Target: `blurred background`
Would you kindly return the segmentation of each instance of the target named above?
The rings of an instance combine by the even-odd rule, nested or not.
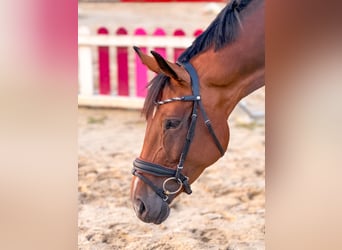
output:
[[[264,149],[265,145],[264,114],[265,92],[263,87],[240,103],[230,118],[231,134],[230,146],[225,156],[207,170],[193,185],[193,196],[182,195],[172,204],[171,214],[167,221],[161,225],[151,225],[141,222],[136,216],[129,198],[132,162],[140,153],[145,131],[145,121],[140,112],[146,93],[146,84],[154,75],[141,64],[132,47],[139,46],[147,53],[151,50],[155,50],[174,63],[177,58],[210,23],[225,5],[224,1],[181,1],[143,2],[127,1],[95,2],[81,1],[78,6],[79,46],[78,138],[79,198],[78,244],[81,249],[264,249],[265,219],[265,165]]]
[[[263,206],[264,194],[254,196],[254,200],[244,197],[249,190],[263,190],[264,172],[258,178],[253,172],[239,176],[239,172],[249,168],[236,167],[241,160],[241,153],[251,154],[248,138],[254,134],[264,138],[264,134],[241,127],[245,134],[241,141],[240,132],[231,133],[237,136],[235,142],[231,141],[229,164],[224,163],[211,167],[203,176],[206,180],[196,182],[199,186],[191,197],[181,197],[177,203],[179,210],[175,209],[164,228],[151,229],[144,224],[137,225],[139,239],[135,246],[132,239],[138,239],[134,233],[137,220],[127,200],[128,190],[123,186],[124,193],[115,194],[116,189],[102,196],[110,200],[100,201],[101,194],[94,192],[94,183],[101,179],[113,183],[128,183],[130,179],[131,158],[137,156],[141,143],[125,156],[117,156],[126,159],[125,170],[114,178],[97,177],[103,170],[93,158],[100,150],[82,153],[86,145],[104,144],[86,136],[97,132],[97,124],[107,123],[113,140],[117,121],[107,122],[120,115],[104,115],[93,109],[78,108],[79,80],[78,58],[79,46],[78,40],[79,22],[87,18],[84,14],[85,8],[75,0],[46,1],[42,0],[12,1],[0,1],[0,110],[1,118],[0,141],[0,222],[0,240],[2,249],[107,249],[114,244],[111,237],[117,234],[128,238],[127,243],[123,240],[117,240],[118,244],[139,248],[143,238],[156,240],[147,249],[168,249],[169,236],[174,239],[184,233],[189,247],[199,244],[214,249],[249,249],[262,248],[265,236],[262,229],[264,225],[263,210],[257,215],[254,210]],[[267,196],[266,209],[266,249],[342,249],[341,232],[341,141],[341,43],[341,1],[334,0],[325,5],[320,1],[289,1],[266,1],[266,84],[267,88],[266,141]],[[228,167],[229,174],[237,173],[225,187],[242,191],[225,190],[226,194],[216,194],[216,177]],[[143,127],[139,112],[132,111],[135,122],[125,122],[133,128]],[[122,210],[122,214],[102,221],[100,216],[94,217],[94,213],[107,213]],[[239,187],[237,183],[244,183],[243,176],[248,176],[261,186]],[[81,176],[87,171],[76,166],[82,165],[85,155],[89,169],[88,178],[99,179],[92,182]],[[202,225],[191,224],[184,215],[188,211],[193,212],[195,221],[202,221]],[[240,124],[250,123],[250,117],[241,111]],[[120,147],[127,147],[122,143],[117,147],[108,144],[111,152],[119,152]],[[223,213],[221,207],[242,204]],[[234,148],[241,143],[242,150],[234,156]],[[249,206],[252,210],[249,217],[243,217]],[[114,166],[109,165],[108,171],[113,177]],[[253,145],[255,149],[263,140],[259,138]],[[93,192],[92,200],[81,201]],[[198,204],[193,201],[201,201],[205,197],[206,205]],[[83,132],[82,123],[86,123],[87,134]],[[112,165],[120,161],[109,158]],[[261,159],[256,165],[264,169]],[[215,204],[218,208],[212,209],[208,204]],[[126,110],[121,118],[128,118]],[[85,224],[89,210],[89,224]],[[247,107],[252,108],[257,106],[257,102]],[[175,231],[173,223],[180,225]],[[199,190],[206,190],[206,197]],[[205,231],[205,222],[208,226],[209,231]],[[118,178],[128,178],[120,182]],[[177,221],[174,217],[185,220]],[[135,140],[140,143],[141,137]],[[117,204],[114,199],[122,202]]]

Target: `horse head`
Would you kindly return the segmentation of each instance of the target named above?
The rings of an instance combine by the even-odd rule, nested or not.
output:
[[[210,112],[214,108],[205,104],[210,102],[210,97],[204,93],[194,93],[193,85],[198,83],[192,83],[192,78],[186,68],[180,65],[167,61],[155,52],[151,52],[153,56],[146,55],[139,49],[135,47],[137,53],[145,65],[151,70],[158,74],[151,82],[144,106],[143,111],[146,115],[147,125],[143,146],[140,156],[134,163],[133,177],[131,188],[131,197],[136,214],[143,221],[158,224],[164,221],[169,215],[169,204],[183,191],[191,193],[190,184],[194,182],[207,167],[219,159],[227,147],[229,137],[227,120],[221,116],[215,116],[215,112]],[[212,133],[208,127],[208,122],[211,127]],[[208,116],[204,110],[210,111]]]

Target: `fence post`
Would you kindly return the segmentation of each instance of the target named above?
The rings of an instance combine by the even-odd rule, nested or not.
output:
[[[98,49],[99,70],[99,94],[109,95],[111,90],[110,89],[110,77],[109,56],[109,47],[107,46],[99,46]],[[103,35],[108,35],[108,31],[106,28],[102,27],[98,30],[98,34]]]
[[[182,48],[179,48],[175,47],[174,50],[174,62],[176,62],[178,58],[183,52],[186,49]],[[176,36],[185,36],[185,32],[181,29],[178,29],[174,31],[173,35]]]
[[[118,95],[121,96],[128,96],[129,94],[129,83],[128,58],[128,48],[126,47],[118,47],[117,50],[117,67],[118,73],[117,77],[118,81]],[[116,32],[117,35],[127,35],[127,31],[125,28],[121,27]]]
[[[79,54],[78,55],[79,59],[78,63],[79,67],[79,94],[85,96],[85,95],[89,96],[93,95],[94,91],[93,71],[92,62],[92,55],[91,48],[90,46],[86,46],[80,45],[78,50]],[[79,28],[79,35],[90,35],[90,32],[89,28],[83,26]]]
[[[141,97],[145,97],[146,95],[147,73],[147,69],[145,65],[143,65],[138,55],[136,53],[135,55],[136,75],[136,96]],[[134,34],[138,36],[142,36],[147,34],[146,32],[143,28],[139,28],[135,30]],[[147,49],[148,48],[144,47],[139,48],[145,53],[147,53]]]
[[[160,47],[155,47],[154,50],[163,57],[166,58],[166,48]],[[165,36],[166,34],[166,32],[161,28],[156,28],[156,29],[153,34],[155,36]]]

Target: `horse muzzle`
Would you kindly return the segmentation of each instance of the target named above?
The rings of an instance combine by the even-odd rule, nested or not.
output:
[[[133,207],[138,218],[144,222],[147,223],[161,224],[163,222],[167,219],[170,213],[170,209],[169,204],[165,201],[164,201],[158,196],[154,193],[151,195],[147,195],[143,197],[134,198],[132,199]]]

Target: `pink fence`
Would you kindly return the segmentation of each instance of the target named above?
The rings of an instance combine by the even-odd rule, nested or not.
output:
[[[168,34],[164,29],[160,28],[150,31],[140,28],[130,31],[123,27],[113,31],[101,26],[92,34],[88,27],[80,27],[78,39],[79,49],[79,89],[78,102],[79,106],[108,107],[139,109],[142,107],[144,99],[146,95],[146,84],[155,74],[150,72],[141,62],[138,56],[134,53],[133,46],[138,46],[146,53],[151,50],[155,50],[169,60],[175,62],[182,52],[192,43],[196,36],[201,34],[202,30],[198,29],[188,33],[181,29],[177,29]],[[249,115],[253,119],[264,118],[264,112],[252,112],[242,100],[238,106]]]
[[[169,35],[163,28],[158,28],[151,32],[149,32],[142,28],[139,28],[130,33],[124,27],[111,31],[104,27],[97,29],[97,35],[84,36],[82,42],[79,41],[79,46],[91,46],[96,48],[96,54],[92,56],[98,64],[93,67],[96,72],[92,75],[98,75],[97,83],[92,86],[94,94],[105,96],[139,97],[142,98],[146,96],[146,85],[149,79],[149,74],[146,66],[141,63],[137,55],[132,56],[128,55],[133,52],[131,44],[126,45],[122,44],[115,46],[115,39],[129,38],[130,43],[134,43],[134,39],[143,39],[147,37],[156,39],[162,37],[166,40],[166,44],[156,45],[151,48],[151,44],[145,46],[140,44],[136,44],[145,52],[151,49],[155,50],[164,57],[171,61],[175,61],[184,50],[185,46],[178,46],[177,40],[171,48],[167,41],[171,37],[179,39],[187,37],[191,37],[191,41],[203,31],[199,29],[187,34],[183,29],[177,29]],[[132,79],[130,80],[130,68],[133,64],[135,69],[134,87],[130,86],[130,82],[132,83]],[[116,70],[115,75],[118,79],[111,79],[111,71]],[[106,43],[104,38],[108,38],[111,37],[113,42]],[[172,50],[172,58],[168,58],[168,51]],[[115,49],[115,53],[110,53],[111,49]],[[115,69],[111,69],[111,65],[116,65]],[[88,43],[85,38],[92,38]],[[134,59],[134,63],[129,61]],[[103,40],[95,40],[100,38]]]

